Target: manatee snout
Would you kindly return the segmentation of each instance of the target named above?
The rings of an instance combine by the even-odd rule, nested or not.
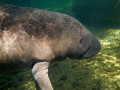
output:
[[[92,35],[85,27],[81,25],[78,30],[79,31],[81,32],[77,34],[76,35],[75,37],[73,36],[75,39],[71,40],[73,41],[73,43],[69,49],[68,48],[69,52],[68,57],[72,59],[79,59],[77,60],[82,59],[90,58],[94,56],[100,51],[101,47],[99,42],[97,38]]]
[[[81,58],[81,59],[90,58],[97,54],[100,50],[101,48],[99,41],[93,36],[89,39],[91,39],[91,43],[89,47],[88,47]]]

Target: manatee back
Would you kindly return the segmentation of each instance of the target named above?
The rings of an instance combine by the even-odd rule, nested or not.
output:
[[[33,34],[37,36],[40,35],[38,36],[50,35],[48,36],[53,37],[55,36],[60,37],[62,32],[63,31],[67,31],[68,29],[70,33],[71,27],[73,28],[73,31],[77,26],[74,25],[79,25],[78,22],[76,23],[77,20],[73,19],[73,18],[66,15],[54,12],[53,12],[42,10],[31,8],[24,7],[20,7],[12,5],[4,4],[0,4],[0,13],[1,25],[0,30],[5,30],[7,28],[8,30],[10,26],[11,27],[16,26],[16,27],[21,25],[23,27],[27,29],[23,29],[30,35],[34,35]],[[18,29],[17,27],[16,32]]]

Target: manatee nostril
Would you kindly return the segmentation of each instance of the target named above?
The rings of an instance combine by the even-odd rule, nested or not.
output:
[[[79,43],[82,44],[83,40],[83,38],[82,38]]]

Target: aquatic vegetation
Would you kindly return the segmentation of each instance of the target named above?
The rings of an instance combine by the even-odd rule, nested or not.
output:
[[[102,46],[101,52],[99,53],[97,57],[98,61],[96,63],[97,68],[95,69],[95,73],[94,75],[96,79],[100,79],[102,80],[101,85],[102,85],[102,89],[114,90],[118,90],[118,87],[120,90],[120,85],[117,84],[120,83],[120,77],[119,79],[120,71],[120,56],[119,58],[120,52],[119,53],[120,45],[120,29],[110,29],[108,30],[107,30],[104,32],[100,34],[98,38],[99,38]]]
[[[15,72],[8,74],[2,76],[1,74],[0,79],[0,90],[36,90],[35,87],[35,86],[32,75],[31,76],[31,71],[28,69],[25,70],[16,72]]]
[[[87,60],[87,59],[79,61],[80,60],[72,60],[68,59],[64,61],[52,63],[50,67],[49,75],[52,82],[53,86],[55,90],[95,90],[119,90],[120,88],[120,56],[119,58],[120,52],[119,53],[120,45],[119,47],[120,41],[120,29],[108,29],[110,30],[106,30],[102,33],[95,33],[96,37],[100,40],[102,48],[98,55],[92,58]],[[28,68],[28,70],[24,70],[20,72],[15,73],[6,75],[7,76],[0,76],[0,89],[5,90],[35,90],[35,85],[32,77],[31,72]]]

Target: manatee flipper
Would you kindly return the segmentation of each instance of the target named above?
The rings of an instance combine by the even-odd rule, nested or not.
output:
[[[37,90],[53,90],[53,88],[50,81],[48,76],[48,72],[49,62],[41,62],[37,63],[33,66],[32,73],[35,80]]]

